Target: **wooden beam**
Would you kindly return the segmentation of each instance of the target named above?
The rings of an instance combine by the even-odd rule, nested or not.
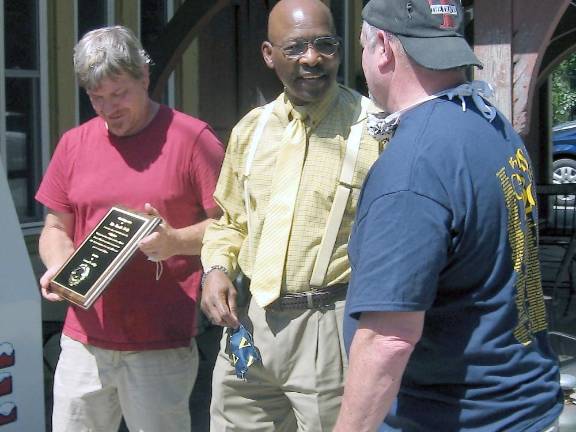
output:
[[[493,0],[476,0],[474,4],[474,51],[484,65],[483,70],[477,69],[474,73],[474,78],[489,82],[495,88],[495,97],[490,101],[511,121],[513,112],[512,101],[513,84],[512,79],[512,42],[513,38],[512,29],[512,0],[499,0],[498,8],[493,8]]]
[[[178,9],[159,37],[147,50],[153,60],[154,64],[151,70],[150,96],[157,101],[161,99],[167,80],[180,58],[191,42],[198,34],[212,17],[225,7],[231,4],[232,0],[220,0],[206,1],[186,0]]]
[[[115,3],[115,21],[120,24],[129,28],[140,38],[140,25],[139,2],[131,0],[120,0]]]
[[[348,3],[348,39],[345,43],[348,54],[348,65],[347,63],[348,72],[347,81],[344,83],[351,88],[358,89],[359,80],[362,85],[366,82],[363,77],[362,64],[362,49],[359,43],[362,23],[362,2],[350,0]],[[358,77],[362,77],[361,81]]]
[[[49,12],[50,45],[49,49],[51,53],[49,65],[50,87],[50,94],[51,150],[55,147],[59,137],[67,130],[77,125],[76,112],[77,114],[76,93],[77,89],[72,61],[73,48],[76,42],[74,32],[70,30],[70,24],[76,19],[74,7],[71,2],[48,2]]]

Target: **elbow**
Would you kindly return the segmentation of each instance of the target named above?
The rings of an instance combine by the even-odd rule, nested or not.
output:
[[[408,359],[413,351],[419,338],[408,338],[398,335],[385,335],[373,332],[363,329],[359,329],[355,334],[351,350],[353,353],[355,346],[366,351],[364,352],[370,352],[374,362],[381,362],[385,364],[392,359],[400,360],[403,359]]]
[[[400,348],[407,349],[413,348],[418,342],[422,336],[425,312],[365,312],[361,314],[358,329],[365,330],[376,339],[381,340],[396,345]]]
[[[382,384],[386,384],[386,387],[390,385],[395,388],[400,385],[401,380],[412,353],[415,347],[414,341],[388,337],[377,337],[372,344],[372,351],[369,355],[373,361],[368,362],[377,374],[383,380]]]
[[[390,336],[378,336],[373,344],[374,350],[376,355],[382,358],[393,358],[397,360],[408,360],[414,350],[417,340],[411,339],[406,339]]]
[[[385,363],[392,361],[394,363],[398,362],[401,364],[407,362],[422,334],[424,316],[423,312],[396,312],[376,313],[370,312],[361,314],[358,330],[354,338],[359,337],[359,343],[363,339],[364,344],[369,345],[375,358],[381,359]]]
[[[360,331],[354,336],[350,352],[350,369],[361,370],[363,375],[365,374],[372,377],[368,380],[374,383],[375,387],[379,388],[383,394],[387,394],[391,399],[397,393],[405,370],[415,346],[414,341],[394,337],[378,335],[367,335]]]

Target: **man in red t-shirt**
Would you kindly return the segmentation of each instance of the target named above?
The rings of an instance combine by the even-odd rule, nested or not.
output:
[[[48,269],[40,281],[43,296],[50,301],[61,300],[58,295],[50,291],[49,280],[112,206],[119,205],[162,217],[164,221],[156,231],[141,241],[140,248],[88,311],[73,305],[69,307],[63,330],[62,349],[54,379],[53,430],[117,430],[123,416],[130,430],[190,431],[188,401],[198,369],[198,357],[194,337],[196,303],[201,273],[199,254],[205,226],[220,213],[212,197],[223,157],[223,147],[207,124],[149,99],[149,58],[132,32],[123,27],[109,27],[88,32],[74,48],[74,67],[80,85],[86,89],[97,117],[65,133],[59,142],[36,196],[37,200],[49,209],[39,243],[40,256]],[[162,272],[156,277],[157,261],[162,261]]]

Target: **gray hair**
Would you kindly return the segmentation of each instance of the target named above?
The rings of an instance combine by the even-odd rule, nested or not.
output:
[[[103,79],[114,77],[123,73],[127,73],[136,79],[140,79],[144,76],[143,66],[151,63],[151,59],[142,47],[140,42],[131,30],[122,26],[113,26],[93,30],[85,34],[75,47],[73,57],[74,69],[80,85],[86,89],[97,88]]]
[[[398,37],[394,34],[384,30],[379,29],[373,26],[364,20],[362,28],[366,39],[365,42],[367,48],[373,48],[375,44],[376,40],[376,36],[378,31],[383,31],[391,42],[401,49],[403,53],[404,51],[402,44]]]

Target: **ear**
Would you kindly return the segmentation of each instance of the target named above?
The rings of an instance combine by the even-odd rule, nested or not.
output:
[[[274,69],[274,62],[272,56],[272,50],[273,48],[270,42],[266,41],[265,40],[262,44],[261,49],[264,60],[268,68],[273,69]]]
[[[394,63],[396,54],[395,45],[390,39],[386,33],[382,31],[378,31],[376,37],[376,44],[375,48],[378,54],[378,67],[381,71]]]

